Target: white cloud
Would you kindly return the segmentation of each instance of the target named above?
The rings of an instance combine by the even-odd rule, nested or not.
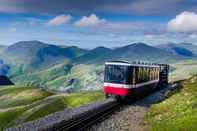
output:
[[[101,19],[94,14],[91,14],[91,15],[87,17],[88,16],[83,16],[80,20],[75,22],[74,25],[78,27],[92,27],[100,25],[105,23],[107,21],[105,19]]]
[[[69,15],[61,15],[57,16],[49,21],[47,24],[49,26],[57,26],[68,23],[71,19],[71,16]]]
[[[193,12],[189,12],[185,11],[186,12],[183,12],[180,14],[176,16],[177,17],[169,21],[167,25],[167,29],[170,31],[181,32],[192,32],[197,31],[197,14]]]

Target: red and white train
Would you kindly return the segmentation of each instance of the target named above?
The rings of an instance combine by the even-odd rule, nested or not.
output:
[[[105,63],[104,85],[104,92],[106,96],[107,97],[114,96],[117,98],[124,98],[132,96],[138,96],[150,91],[158,87],[159,85],[168,84],[168,79],[169,65],[165,64],[155,64],[135,63],[131,63],[123,61],[110,61]]]

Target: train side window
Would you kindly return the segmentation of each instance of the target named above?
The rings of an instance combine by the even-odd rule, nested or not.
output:
[[[146,68],[147,67],[142,68],[145,70],[143,70],[144,76],[143,82],[146,82],[147,77]]]
[[[139,69],[139,83],[141,83],[143,79],[143,75],[142,68],[141,67],[137,68]]]
[[[137,75],[138,71],[137,67],[135,67],[135,68],[135,83],[138,83],[138,73]]]
[[[149,68],[147,66],[146,71],[146,81],[149,81]]]
[[[137,75],[138,79],[137,82],[140,83],[141,79],[141,71],[140,67],[137,67]]]
[[[140,82],[143,82],[144,80],[144,68],[142,68],[144,67],[140,68],[141,78]]]
[[[157,80],[159,77],[159,71],[157,67]]]
[[[155,68],[153,66],[153,81],[155,78]]]
[[[150,81],[150,68],[147,68],[148,81]]]
[[[137,67],[137,83],[140,83],[141,79],[140,81],[141,76],[141,72],[140,67]]]
[[[144,82],[144,71],[143,67],[141,68],[140,69],[141,74],[141,78],[140,82]]]
[[[150,71],[151,68],[148,68],[148,74],[149,78],[148,76],[148,81],[150,81],[151,80]]]
[[[143,74],[144,78],[143,76],[143,82],[146,82],[146,67],[144,67],[143,70]]]
[[[142,68],[144,69],[143,73],[144,71],[144,78],[143,82],[146,82],[147,80],[147,68],[146,67]]]
[[[131,81],[132,79],[131,84],[135,84],[136,82],[136,78],[135,67],[131,67],[132,72],[132,76]]]
[[[146,80],[146,70],[144,66],[143,69],[143,81],[141,82],[145,82]]]

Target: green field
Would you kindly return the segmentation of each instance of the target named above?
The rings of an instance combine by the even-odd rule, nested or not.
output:
[[[180,84],[181,88],[177,90],[166,99],[160,103],[156,104],[153,104],[150,109],[145,118],[145,119],[148,123],[150,126],[150,131],[196,131],[197,129],[197,76],[195,76],[190,79],[185,81]]]
[[[172,70],[173,68],[173,71],[171,71],[169,77],[170,81],[175,81],[180,80],[187,79],[191,77],[196,74],[197,74],[197,61],[195,60],[184,60],[186,61],[181,61],[171,64],[170,65]]]
[[[10,86],[8,87],[1,87],[0,90],[0,130],[2,130],[5,128],[20,124],[29,121],[34,120],[52,113],[58,111],[60,111],[66,108],[73,108],[78,107],[81,105],[90,103],[104,98],[102,92],[100,91],[92,91],[84,92],[69,94],[62,94],[64,93],[59,94],[51,93],[42,89],[34,87],[11,86]]]

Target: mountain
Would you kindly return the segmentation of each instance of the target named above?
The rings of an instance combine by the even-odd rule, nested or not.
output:
[[[94,49],[89,51],[89,52],[81,56],[76,58],[77,59],[72,60],[76,63],[87,63],[85,64],[92,63],[97,63],[102,62],[108,58],[109,55],[110,57],[110,54],[112,51],[113,50],[105,47],[98,47]]]
[[[66,46],[52,45],[48,44],[38,41],[21,41],[5,48],[3,51],[3,55],[0,55],[1,59],[6,59],[6,63],[10,64],[11,69],[8,74],[13,82],[20,85],[33,85],[51,88],[56,89],[64,90],[72,88],[73,91],[83,90],[90,89],[97,87],[102,87],[103,75],[103,65],[105,61],[110,60],[121,60],[136,61],[140,60],[154,62],[160,62],[165,63],[172,62],[177,60],[186,59],[183,56],[174,54],[164,48],[156,47],[151,46],[144,43],[136,43],[128,45],[122,47],[114,48],[98,47],[91,50],[87,50],[79,48],[75,46]]]
[[[0,76],[0,86],[9,85],[14,85],[14,84],[8,77],[4,76]]]
[[[197,46],[193,44],[189,43],[181,43],[177,44],[171,43],[166,44],[158,45],[157,47],[164,50],[169,52],[173,54],[173,55],[190,58],[195,57],[197,56]]]
[[[180,59],[180,58],[175,56],[167,51],[154,47],[148,45],[143,43],[136,43],[114,49],[110,49],[102,47],[96,48],[88,52],[88,53],[77,58],[76,61],[84,63],[97,63],[104,62],[107,60],[122,60],[135,61],[139,60],[150,61],[159,62],[163,62],[167,60],[173,60]]]
[[[11,61],[17,62],[24,63],[27,65],[29,65],[35,68],[43,67],[53,65],[57,63],[61,63],[63,61],[68,61],[68,62],[74,58],[84,54],[86,51],[86,50],[78,48],[79,47],[73,46],[64,47],[62,46],[51,45],[37,41],[22,41],[17,43],[16,43],[6,48],[3,54],[4,58],[9,58],[10,62]]]
[[[135,44],[128,45],[123,47],[117,48],[113,51],[113,57],[114,55],[116,59],[117,58],[128,60],[130,61],[137,60],[154,61],[164,61],[168,59],[175,59],[175,56],[171,55],[170,53],[165,51],[148,45],[143,43],[133,43]]]

